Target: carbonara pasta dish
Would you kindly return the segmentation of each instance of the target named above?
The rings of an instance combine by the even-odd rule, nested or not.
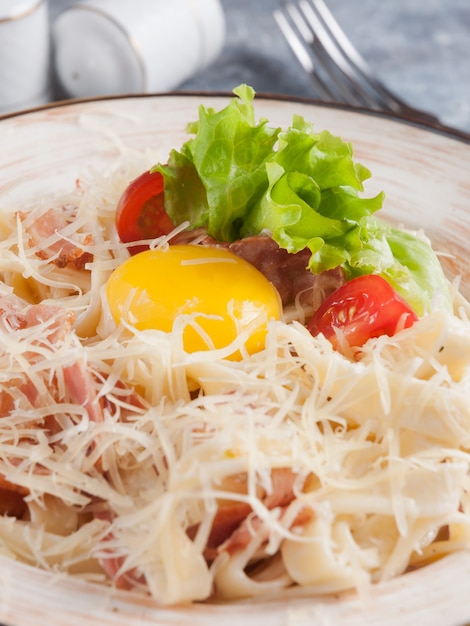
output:
[[[252,90],[242,85],[230,105],[220,113],[202,108],[199,121],[187,127],[194,137],[162,165],[124,155],[112,175],[97,171],[77,172],[77,186],[21,206],[0,206],[0,553],[49,571],[149,595],[163,605],[269,596],[285,588],[314,596],[366,588],[469,547],[470,538],[470,337],[469,306],[455,284],[447,282],[425,235],[391,227],[376,217],[384,197],[367,198],[362,185],[370,173],[352,160],[352,147],[325,131],[317,133],[299,117],[288,130],[272,129],[264,119],[256,123],[251,106]],[[145,170],[157,186],[138,201],[128,188]],[[149,208],[149,197],[161,201]]]

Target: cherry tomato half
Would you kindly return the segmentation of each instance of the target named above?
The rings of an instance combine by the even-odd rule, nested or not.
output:
[[[129,243],[143,239],[152,239],[169,233],[173,230],[174,226],[164,208],[164,186],[163,177],[160,172],[154,172],[146,171],[131,182],[125,190],[118,203],[116,211],[116,226],[120,240],[124,243]],[[135,254],[148,248],[145,244],[129,247],[131,254]]]
[[[363,275],[351,280],[340,287],[324,301],[309,322],[308,328],[312,335],[324,334],[338,350],[338,341],[334,328],[339,329],[350,346],[361,347],[368,339],[384,335],[393,336],[398,330],[409,327],[418,319],[416,315],[406,302],[385,279],[378,275]]]

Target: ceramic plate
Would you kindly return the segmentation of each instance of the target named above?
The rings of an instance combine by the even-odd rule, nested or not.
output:
[[[0,620],[10,626],[81,626],[92,623],[96,626],[153,625],[203,626],[268,624],[272,626],[379,625],[427,625],[453,626],[470,622],[470,554],[466,551],[373,588],[369,599],[361,601],[353,594],[338,598],[309,599],[283,595],[272,601],[249,601],[220,605],[197,604],[186,608],[160,609],[147,599],[64,578],[0,557]],[[470,295],[470,264],[468,253],[470,234],[470,179],[467,172],[470,159],[470,140],[455,133],[423,127],[396,118],[303,101],[282,100],[257,96],[256,115],[268,117],[272,124],[286,126],[297,112],[312,121],[317,130],[327,129],[353,143],[356,159],[372,170],[373,176],[367,183],[367,192],[384,190],[386,194],[384,214],[396,223],[412,228],[424,228],[435,248],[452,253],[443,261],[449,276],[462,275],[464,294]],[[228,95],[170,95],[141,96],[70,102],[3,118],[0,123],[0,207],[13,204],[19,206],[42,194],[70,189],[84,168],[112,165],[122,148],[157,152],[164,158],[172,147],[179,147],[187,138],[186,123],[196,119],[200,103],[219,109],[228,102]]]

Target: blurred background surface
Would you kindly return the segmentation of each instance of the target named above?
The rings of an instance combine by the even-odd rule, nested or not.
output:
[[[374,0],[326,0],[327,4],[351,40],[385,83],[400,96],[414,106],[428,110],[438,116],[441,122],[470,133],[470,0],[396,0],[385,2]],[[177,90],[231,91],[238,83],[245,82],[253,86],[257,92],[307,97],[317,97],[310,81],[281,35],[272,15],[280,0],[221,0],[226,18],[226,41],[221,54],[210,67],[196,74],[178,86]],[[75,0],[48,0],[51,24],[64,9],[74,4]],[[52,99],[61,99],[65,95],[56,87]],[[177,51],[168,50],[168,58]]]

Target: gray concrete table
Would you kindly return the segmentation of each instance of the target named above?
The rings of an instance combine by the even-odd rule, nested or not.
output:
[[[434,113],[444,123],[470,133],[470,0],[327,0],[328,5],[352,41],[389,87],[411,104]],[[257,92],[307,97],[317,96],[310,82],[280,34],[272,15],[281,0],[221,0],[225,10],[227,25],[227,41],[219,59],[210,67],[179,86],[181,90],[229,91],[242,81],[251,84]],[[64,8],[72,4],[74,0],[50,0],[51,21]]]

